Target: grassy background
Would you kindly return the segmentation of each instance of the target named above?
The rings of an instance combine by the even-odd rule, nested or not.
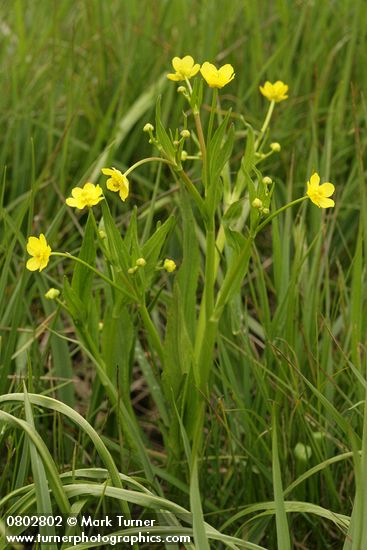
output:
[[[0,260],[1,393],[22,391],[22,377],[28,378],[28,391],[56,396],[62,401],[78,408],[102,434],[120,471],[129,472],[129,453],[120,451],[118,431],[100,386],[94,382],[92,364],[75,345],[52,334],[49,329],[72,339],[73,330],[67,318],[54,315],[54,306],[42,298],[47,287],[59,285],[64,273],[70,274],[72,266],[56,262],[42,277],[24,271],[26,236],[46,230],[53,247],[72,252],[78,249],[83,225],[63,204],[72,187],[92,176],[96,160],[103,158],[122,169],[151,151],[141,127],[152,120],[157,92],[163,92],[163,117],[171,128],[177,127],[183,106],[174,86],[164,78],[174,55],[192,54],[196,60],[233,64],[237,75],[232,84],[223,90],[221,103],[259,128],[267,107],[257,88],[262,81],[280,79],[289,84],[289,100],[279,106],[273,119],[271,139],[281,143],[282,151],[264,170],[277,182],[276,204],[302,195],[308,176],[314,168],[336,186],[336,209],[326,213],[306,205],[298,211],[290,211],[262,236],[252,257],[252,268],[244,286],[242,307],[228,310],[222,326],[215,372],[215,391],[209,406],[205,455],[200,477],[203,510],[211,524],[229,534],[243,536],[270,549],[277,547],[274,518],[265,515],[245,524],[250,516],[236,517],[248,505],[274,500],[270,419],[272,402],[277,402],[278,449],[284,489],[310,468],[344,453],[350,453],[289,491],[286,496],[294,548],[340,548],[345,537],[340,529],[324,517],[327,511],[350,515],[356,486],[363,490],[365,473],[356,454],[361,445],[365,378],[365,266],[367,228],[364,157],[366,142],[366,107],[363,93],[367,84],[366,12],[362,0],[325,2],[277,0],[273,2],[118,1],[34,2],[4,0],[0,3],[1,73],[0,113],[2,124],[0,158],[2,170]],[[68,425],[64,439],[59,416],[37,412],[38,432],[46,441],[61,472],[73,460],[76,466],[99,466],[98,454],[90,443],[83,454],[83,436]],[[1,431],[1,497],[24,485],[31,475],[31,458],[21,461],[25,438],[10,428]],[[164,469],[164,451],[157,427],[157,414],[144,381],[144,353],[134,372],[133,397],[139,420],[147,434],[147,449]],[[127,226],[132,203],[138,206],[139,221],[149,234],[151,203],[156,174],[149,166],[132,177],[132,200],[118,212],[121,227]],[[165,219],[178,206],[173,181],[162,173],[152,215]],[[180,475],[164,483],[165,496],[187,506],[185,467]],[[311,447],[312,455],[301,461],[293,451],[298,442]],[[323,518],[290,501],[315,504],[324,508]],[[178,230],[168,251],[177,256],[180,239]],[[78,380],[76,396],[72,385],[62,382],[72,376]],[[238,140],[237,156],[243,146]]]

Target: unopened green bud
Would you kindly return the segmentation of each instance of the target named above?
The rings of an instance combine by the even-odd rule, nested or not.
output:
[[[294,452],[296,459],[302,462],[305,462],[309,460],[312,454],[312,450],[311,447],[300,442],[298,442],[294,448]]]
[[[324,434],[322,432],[318,431],[312,433],[312,436],[315,441],[319,442],[324,438]]]
[[[187,159],[188,155],[187,151],[183,150],[182,149],[181,156],[181,160],[184,161]]]
[[[173,260],[169,259],[165,259],[164,262],[163,267],[166,271],[170,273],[176,270],[176,264]]]
[[[133,274],[137,271],[138,267],[136,266],[133,267],[128,269],[128,274]]]
[[[272,180],[269,176],[265,176],[262,180],[263,184],[267,185],[271,185],[272,184]]]
[[[180,134],[184,139],[188,139],[191,135],[189,130],[185,129],[183,130],[182,130]]]
[[[136,265],[140,267],[144,267],[146,265],[146,261],[145,259],[141,257],[136,260]]]
[[[153,131],[154,130],[154,126],[150,123],[146,123],[143,128],[143,131],[148,133]]]
[[[186,93],[186,89],[184,85],[183,87],[182,85],[178,87],[177,90],[178,93]]]
[[[45,294],[45,298],[50,300],[54,300],[55,299],[60,295],[60,291],[58,289],[54,288],[50,288]]]
[[[259,198],[255,198],[252,202],[252,207],[258,209],[262,208],[263,204],[261,200]]]
[[[270,149],[274,152],[280,152],[281,148],[281,146],[278,142],[274,142],[270,144]]]
[[[264,215],[268,215],[270,211],[269,208],[264,208],[263,207],[262,212]]]
[[[106,231],[100,230],[99,231],[99,236],[101,239],[105,239],[107,236],[105,232]]]

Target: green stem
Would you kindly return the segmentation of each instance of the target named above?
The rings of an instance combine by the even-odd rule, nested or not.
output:
[[[258,148],[267,129],[269,125],[273,112],[275,104],[276,103],[273,99],[270,103],[269,108],[259,135],[255,143],[255,150],[256,152]]]
[[[302,202],[307,199],[308,199],[308,196],[306,195],[289,203],[275,211],[270,215],[258,226],[256,230],[256,234],[257,234],[275,217],[282,212],[295,205]]]
[[[132,295],[125,289],[116,284],[113,280],[110,279],[102,273],[86,262],[68,253],[52,252],[51,255],[61,257],[72,260],[86,267],[92,271],[98,276],[110,285],[131,299],[137,300],[136,295]]]
[[[175,165],[172,162],[167,159],[160,157],[149,157],[141,160],[137,162],[127,169],[124,173],[125,177],[129,174],[134,170],[140,166],[146,163],[153,162],[160,162],[173,166]]]
[[[188,87],[190,98],[191,98],[193,90],[190,82],[188,78],[186,77],[185,76],[185,81]]]
[[[205,276],[205,282],[203,298],[205,300],[206,322],[208,322],[212,314],[214,306],[214,296],[215,274],[215,244],[214,221],[212,222],[207,230],[206,239],[206,253]]]
[[[213,318],[218,321],[231,293],[232,288],[244,277],[246,273],[250,250],[250,248],[256,236],[271,220],[282,212],[291,207],[302,202],[309,197],[305,196],[291,202],[280,208],[273,213],[257,227],[255,233],[249,236],[246,243],[242,249],[239,255],[226,276],[216,302],[213,314]]]
[[[205,166],[206,160],[206,147],[205,140],[202,127],[200,115],[198,111],[194,113],[194,117],[200,148],[202,157],[203,165],[204,166]]]
[[[216,110],[217,105],[218,89],[216,88],[213,89],[212,102],[211,109],[208,128],[207,137],[207,143],[209,144],[211,139],[214,120],[214,117]]]
[[[139,308],[142,319],[151,339],[152,343],[154,346],[158,355],[162,365],[163,365],[164,361],[164,352],[160,337],[155,326],[152,321],[148,311],[145,304],[141,303]]]

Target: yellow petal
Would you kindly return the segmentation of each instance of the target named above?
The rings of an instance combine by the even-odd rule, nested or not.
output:
[[[40,273],[48,264],[49,260],[48,256],[47,258],[43,258],[39,263],[39,269]]]
[[[109,178],[106,183],[108,189],[114,192],[115,192],[119,191],[120,187],[119,183],[116,179],[112,178]]]
[[[39,269],[40,265],[40,262],[38,258],[32,258],[27,261],[26,268],[31,271],[35,271]]]
[[[39,239],[33,236],[31,236],[28,238],[27,247],[27,251],[30,255],[34,256],[38,254],[39,253],[41,248]]]
[[[125,201],[129,194],[129,190],[128,186],[125,186],[120,188],[119,195],[122,201]]]
[[[321,197],[318,202],[319,203],[319,207],[324,208],[334,207],[335,205],[335,204],[334,200],[325,197]]]
[[[219,72],[220,76],[227,80],[228,82],[234,78],[234,70],[231,64],[226,64],[219,69]]]
[[[320,182],[320,176],[316,172],[311,176],[310,181],[311,186],[318,186]]]
[[[167,73],[167,78],[172,81],[179,81],[183,79],[176,73],[169,73],[168,75]]]
[[[199,72],[200,68],[200,64],[195,64],[191,70],[190,75],[192,77],[194,76]]]
[[[94,184],[90,182],[86,182],[83,188],[84,191],[90,192],[94,192],[96,188]]]
[[[71,207],[75,207],[80,208],[78,207],[79,201],[79,200],[70,197],[66,199],[66,204]]]
[[[218,87],[218,72],[215,66],[214,65],[209,63],[210,62],[205,62],[201,67],[200,71],[203,77],[207,83],[210,87]]]
[[[188,71],[186,70],[191,70],[194,65],[194,59],[189,55],[185,56],[184,56],[181,61],[181,70]]]
[[[217,73],[217,71],[216,67],[212,64],[208,62],[204,62],[202,65],[200,70],[204,77],[205,74],[210,74],[212,75]]]
[[[43,248],[47,247],[47,241],[43,233],[41,233],[39,238],[41,247]]]
[[[174,57],[172,60],[172,65],[175,70],[175,71],[180,72],[181,68],[181,64],[182,62],[181,58],[177,57]]]
[[[101,170],[104,175],[112,176],[114,173],[114,169],[108,168],[102,168]]]
[[[324,183],[320,186],[320,190],[322,193],[324,197],[329,197],[334,193],[335,189],[334,185],[332,183],[328,182],[325,183]]]
[[[82,193],[82,189],[78,187],[72,189],[71,194],[74,198],[76,198],[80,197]]]

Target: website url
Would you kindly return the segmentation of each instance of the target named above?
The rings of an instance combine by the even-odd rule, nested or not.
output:
[[[191,543],[191,536],[187,535],[154,535],[147,532],[134,535],[100,535],[100,534],[89,536],[84,533],[77,535],[44,535],[39,533],[36,535],[6,535],[6,539],[8,543],[21,544],[44,543],[53,544],[70,543],[73,545],[84,543],[92,544],[97,543],[103,543],[113,546],[124,543],[130,546],[140,543],[160,544],[158,543],[173,544],[181,543],[184,544]]]

